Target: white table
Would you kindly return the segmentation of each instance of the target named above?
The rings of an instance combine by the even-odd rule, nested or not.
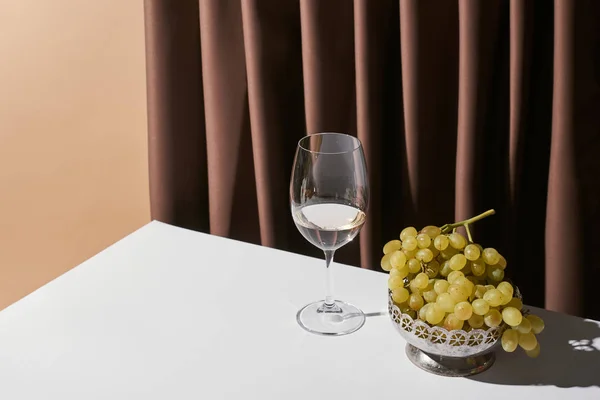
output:
[[[507,399],[600,399],[600,323],[539,310],[548,327],[541,336],[542,354],[538,359],[500,353],[493,368],[471,379],[445,378],[429,374],[413,366],[405,356],[403,339],[396,333],[386,313],[386,275],[337,264],[333,267],[338,297],[360,306],[370,316],[362,330],[344,337],[321,337],[304,332],[295,321],[296,311],[306,303],[322,297],[324,266],[321,260],[180,229],[154,221],[0,313],[0,400],[84,400],[101,399],[122,400],[195,399],[460,399],[464,398]],[[420,392],[419,388],[429,389],[427,396],[407,397]],[[568,342],[587,338],[588,342]]]

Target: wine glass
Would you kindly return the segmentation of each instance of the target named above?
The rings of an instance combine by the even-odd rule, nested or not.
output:
[[[315,133],[301,139],[298,143],[290,185],[290,199],[292,216],[299,231],[309,242],[324,251],[326,268],[325,299],[307,305],[298,312],[297,321],[306,330],[313,333],[327,335],[344,335],[358,330],[365,323],[365,317],[362,311],[354,306],[339,300],[334,300],[331,268],[334,252],[355,238],[365,222],[369,196],[369,191],[366,164],[361,142],[355,137],[339,133]]]

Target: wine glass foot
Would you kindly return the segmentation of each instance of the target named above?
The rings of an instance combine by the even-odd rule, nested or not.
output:
[[[364,325],[365,321],[365,315],[360,309],[350,304],[337,300],[336,299],[334,307],[323,307],[324,302],[320,301],[309,304],[297,312],[297,320],[300,326],[307,331],[316,334],[330,336],[336,336],[345,335],[356,331]]]

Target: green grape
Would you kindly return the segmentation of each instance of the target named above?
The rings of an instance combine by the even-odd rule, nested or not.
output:
[[[504,280],[504,272],[501,268],[497,267],[489,267],[487,270],[487,275],[490,280],[498,282],[498,281],[502,281],[503,278]]]
[[[450,284],[449,283],[447,280],[440,279],[435,281],[434,288],[435,292],[439,295],[439,294],[446,293]]]
[[[434,246],[437,250],[441,251],[446,249],[449,245],[449,241],[448,236],[441,234],[434,239]]]
[[[441,293],[443,294],[439,294],[436,300],[436,304],[445,312],[453,312],[456,302],[449,293]]]
[[[389,253],[385,255],[384,255],[381,260],[381,267],[384,271],[388,271],[389,272],[392,268],[392,266],[390,262],[391,254]]]
[[[462,329],[464,322],[464,321],[458,318],[455,314],[451,313],[445,317],[444,322],[444,328],[450,331],[453,330],[458,330]]]
[[[475,286],[477,282],[468,278],[473,278],[471,277],[472,276],[466,278],[471,282],[471,284],[470,294],[468,300],[470,302],[471,302],[476,299],[475,294]]]
[[[423,248],[418,250],[415,256],[416,259],[425,263],[429,263],[433,258],[433,253],[427,248]]]
[[[463,286],[454,284],[451,284],[448,289],[448,292],[452,298],[456,303],[467,300],[469,296],[469,294],[468,289]]]
[[[390,260],[392,267],[396,268],[400,268],[405,265],[407,260],[406,255],[401,251],[397,250],[392,253]]]
[[[498,284],[497,289],[502,292],[502,294],[512,299],[514,292],[513,286],[508,282],[504,281],[503,281]]]
[[[467,261],[465,265],[461,270],[462,271],[464,275],[470,275],[472,273],[471,266],[471,261]]]
[[[424,301],[421,295],[420,294],[412,293],[409,297],[408,303],[410,308],[416,311],[417,311],[424,305]]]
[[[436,279],[429,279],[427,287],[424,289],[422,290],[425,291],[430,291],[434,290],[434,286]]]
[[[507,262],[505,258],[501,255],[500,254],[500,258],[497,264],[496,265],[502,269],[504,270],[506,268],[507,264]]]
[[[524,319],[523,317],[521,322],[516,328],[519,333],[527,333],[531,332],[532,328],[532,325],[530,321],[526,316]]]
[[[406,314],[412,311],[413,311],[408,305],[407,303],[400,303],[402,304],[398,304],[398,306],[400,310],[403,314]]]
[[[474,244],[470,244],[466,246],[464,250],[464,254],[467,259],[471,261],[473,261],[477,260],[480,256],[480,252],[479,248],[475,245]]]
[[[419,319],[426,321],[427,320],[426,315],[428,308],[432,305],[428,303],[426,304],[424,304],[423,307],[420,308],[418,314]]]
[[[416,235],[417,244],[420,249],[424,249],[428,248],[431,244],[431,239],[429,235],[423,233]]]
[[[441,234],[441,230],[439,227],[430,225],[425,227],[421,230],[421,233],[427,234],[430,238],[434,239]]]
[[[383,253],[386,254],[401,249],[402,245],[401,241],[399,240],[391,240],[384,245],[383,249]]]
[[[461,270],[465,265],[467,260],[465,256],[464,255],[459,253],[459,254],[454,255],[449,261],[450,268],[455,271]]]
[[[434,291],[436,290],[426,290],[428,291],[424,291],[422,296],[424,300],[428,303],[432,303],[436,301],[437,297],[438,294]]]
[[[463,320],[467,320],[471,317],[473,313],[473,309],[471,304],[467,301],[463,301],[456,304],[454,310],[454,314],[458,319]]]
[[[433,260],[429,262],[425,268],[425,272],[430,278],[434,278],[438,275],[440,268],[439,263],[435,260]]]
[[[447,260],[451,259],[454,255],[458,254],[459,251],[450,246],[445,249],[446,250],[441,250],[440,253],[441,257],[445,260]]]
[[[467,277],[463,276],[459,276],[452,283],[460,286],[464,286],[468,291],[470,295],[473,290],[474,290],[474,285]]]
[[[486,315],[489,311],[490,308],[488,303],[485,300],[481,299],[477,299],[472,302],[472,306],[474,314],[476,314],[482,316]]]
[[[516,330],[512,329],[508,329],[502,333],[501,344],[503,348],[506,352],[514,352],[518,346],[519,340],[519,334]]]
[[[469,325],[473,328],[476,329],[480,328],[483,326],[484,322],[484,320],[482,316],[473,313],[469,319],[468,320]]]
[[[414,282],[415,286],[420,289],[425,289],[427,286],[429,282],[429,277],[424,273],[419,273],[413,280],[412,282]]]
[[[407,260],[414,259],[417,251],[416,247],[414,250],[408,250],[404,249],[402,250],[405,255]]]
[[[492,290],[489,290],[484,294],[483,299],[488,302],[488,304],[492,307],[496,307],[502,304],[502,294],[499,290],[495,289],[490,289]]]
[[[499,262],[500,258],[500,255],[495,248],[487,248],[483,250],[482,257],[485,262],[489,265],[495,265]]]
[[[527,315],[526,319],[528,319],[531,324],[532,329],[533,333],[537,334],[541,333],[544,329],[545,328],[545,324],[543,320],[539,317],[535,315]]]
[[[410,251],[412,251],[416,249],[417,247],[417,242],[415,237],[413,236],[407,236],[403,241],[402,245],[403,249]]]
[[[484,318],[484,322],[487,326],[492,328],[497,327],[502,323],[502,316],[498,310],[496,309],[491,309],[485,314]]]
[[[522,315],[520,311],[515,308],[511,307],[507,307],[503,309],[502,313],[502,317],[504,321],[505,322],[512,327],[515,327],[519,325],[522,321]]]
[[[463,287],[465,290],[467,294],[467,299],[466,297],[465,301],[472,301],[474,298],[474,288],[475,286],[469,281],[465,278],[465,281],[468,283],[463,284],[459,284],[459,286]]]
[[[486,290],[488,290],[488,291],[496,288],[494,287],[496,286],[489,284],[487,285],[485,285]]]
[[[412,281],[411,279],[409,286],[411,293],[420,294],[421,294],[422,291],[421,290],[415,283],[414,278]]]
[[[417,236],[417,232],[415,228],[411,226],[412,227],[407,227],[402,230],[400,234],[400,240],[405,241],[407,237],[415,237]]]
[[[508,306],[513,307],[519,310],[521,310],[523,306],[522,302],[519,298],[515,297],[514,297],[505,305]]]
[[[393,277],[398,277],[402,279],[406,278],[407,277],[409,272],[407,267],[406,265],[401,268],[392,268],[392,270],[390,272],[390,278]]]
[[[444,261],[441,267],[440,271],[440,275],[444,276],[445,277],[449,276],[449,274],[453,272],[449,265],[449,261]]]
[[[529,351],[533,350],[536,346],[537,344],[537,340],[534,334],[535,333],[530,332],[528,333],[520,334],[519,337],[519,344],[524,350]]]
[[[487,290],[484,286],[480,285],[476,285],[475,288],[474,292],[475,298],[480,299],[484,298],[483,297],[483,296]]]
[[[540,345],[538,341],[535,348],[531,350],[527,350],[525,351],[526,355],[532,358],[535,358],[539,356],[540,352]]]
[[[413,258],[412,258],[407,261],[408,268],[410,273],[417,273],[421,271],[421,264],[417,259]]]
[[[474,285],[472,286],[478,285],[480,280],[476,277],[471,275],[470,276],[466,276],[466,279]]]
[[[435,325],[439,323],[444,320],[445,313],[442,309],[437,303],[431,303],[428,308],[426,314],[426,318],[427,322],[433,325]]]
[[[457,232],[453,233],[449,235],[450,246],[451,246],[455,249],[460,250],[464,248],[467,244],[467,241],[464,236]]]
[[[389,289],[393,290],[404,286],[404,280],[398,276],[393,276],[388,279],[388,285]]]
[[[392,297],[393,301],[400,304],[406,302],[409,298],[409,293],[407,289],[403,287],[399,287],[392,290]]]
[[[447,281],[451,284],[455,283],[456,280],[461,277],[464,277],[464,274],[460,271],[452,271],[448,276]]]
[[[486,271],[486,267],[485,262],[481,259],[479,259],[471,262],[471,269],[472,273],[476,276],[480,276],[484,275]]]
[[[502,295],[502,300],[501,305],[506,306],[512,299],[512,298],[508,296],[502,292],[501,291]]]

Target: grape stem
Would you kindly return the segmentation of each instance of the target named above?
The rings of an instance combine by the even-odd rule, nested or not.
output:
[[[467,234],[468,239],[470,243],[473,243],[472,235],[469,228],[469,224],[467,223],[465,223],[464,227],[465,227]]]
[[[468,225],[478,221],[482,219],[495,214],[495,209],[490,209],[490,210],[468,219],[461,221],[449,224],[444,225],[440,228],[443,234],[449,231],[461,226],[465,226],[470,241],[471,237]]]

